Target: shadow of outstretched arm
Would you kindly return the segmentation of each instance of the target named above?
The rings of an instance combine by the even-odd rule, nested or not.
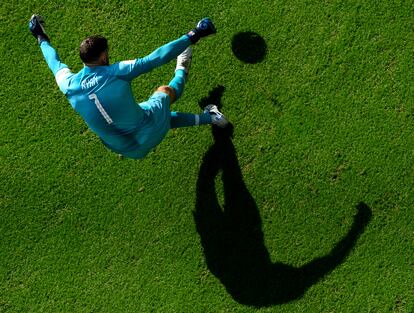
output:
[[[366,204],[361,202],[357,206],[357,212],[354,218],[352,226],[346,235],[334,247],[328,255],[313,260],[300,268],[301,275],[307,278],[309,286],[314,284],[322,277],[333,270],[336,267],[341,264],[348,255],[352,249],[360,235],[361,235],[371,219],[371,209]]]
[[[346,235],[335,245],[328,255],[315,259],[301,267],[295,267],[281,263],[272,263],[267,248],[265,247],[259,211],[255,202],[244,183],[237,156],[232,140],[232,127],[223,130],[213,126],[214,143],[206,153],[200,168],[197,184],[197,196],[194,217],[209,270],[218,278],[225,287],[228,293],[238,302],[242,304],[258,307],[268,306],[290,302],[303,296],[307,289],[316,283],[343,262],[350,253],[355,245],[357,240],[367,225],[371,217],[371,210],[366,204],[360,203],[357,207],[357,211],[350,229]],[[224,204],[221,208],[217,197],[215,182],[220,173],[224,191]]]

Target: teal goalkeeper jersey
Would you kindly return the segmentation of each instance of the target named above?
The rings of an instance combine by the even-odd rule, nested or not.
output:
[[[46,60],[55,77],[57,83],[61,91],[65,94],[74,110],[79,113],[91,130],[96,133],[107,147],[116,152],[122,153],[137,150],[143,144],[139,139],[139,131],[151,122],[149,114],[138,105],[131,90],[131,82],[134,78],[174,59],[190,45],[189,37],[185,35],[157,49],[152,53],[145,57],[132,60],[119,62],[111,65],[90,67],[86,66],[79,72],[75,74],[71,72],[67,66],[61,62],[56,52],[46,40],[41,43],[41,49]]]

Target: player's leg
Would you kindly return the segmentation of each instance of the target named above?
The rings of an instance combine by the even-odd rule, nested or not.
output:
[[[178,100],[181,96],[183,93],[187,75],[185,71],[183,70],[175,70],[175,75],[171,81],[169,82],[168,86],[172,88],[174,91],[175,96],[174,99],[171,99],[171,104]]]
[[[184,91],[184,87],[191,63],[192,51],[191,47],[189,47],[177,57],[177,64],[174,78],[170,82],[168,86],[161,86],[155,91],[165,93],[169,96],[170,100],[170,104],[171,104],[178,100]]]
[[[167,86],[162,86],[155,92],[152,95],[147,101],[138,104],[146,113],[148,117],[143,124],[140,124],[140,130],[133,136],[136,136],[136,140],[139,144],[139,148],[130,154],[122,154],[129,157],[138,158],[142,158],[150,151],[160,144],[170,129],[170,98],[172,89]]]
[[[174,103],[172,102],[176,101],[176,93],[175,89],[168,85],[169,86],[164,86],[166,85],[162,86],[161,86],[156,89],[156,92],[161,92],[167,94],[169,97],[169,104]]]
[[[184,91],[184,87],[191,63],[192,51],[191,47],[189,47],[177,57],[177,64],[175,72],[174,78],[170,81],[168,86],[161,86],[155,91],[165,93],[169,96],[170,100],[170,104],[171,104],[178,100]]]
[[[205,108],[202,114],[196,114],[176,112],[171,112],[171,128],[175,128],[184,127],[204,125],[209,124],[213,124],[223,128],[227,126],[228,122],[224,115],[218,110],[217,106],[213,105],[209,105],[205,107]]]
[[[192,57],[192,49],[193,48],[189,47],[181,53],[177,58],[177,63],[175,71],[175,75],[173,79],[169,82],[169,86],[174,90],[175,95],[174,99],[169,99],[171,100],[171,104],[176,101],[180,98],[184,90],[185,83],[188,75],[191,63]]]
[[[222,113],[218,111],[217,106],[208,105],[202,114],[196,114],[176,112],[171,112],[171,128],[187,127],[192,126],[196,126],[210,124],[215,124],[221,127],[225,127],[228,123]],[[188,75],[192,59],[192,50],[190,46],[186,50],[177,57],[177,64],[174,77],[170,82],[168,86],[161,86],[156,90],[169,94],[171,104],[179,99],[183,92],[186,79]]]
[[[171,112],[170,127],[173,128],[196,126],[210,124],[214,124],[220,127],[225,127],[228,123],[227,119],[224,116],[218,109],[217,106],[209,104],[211,105],[206,106],[202,114],[196,114],[176,112]],[[176,94],[175,89],[170,86],[160,86],[155,92],[162,93],[168,95],[169,103],[171,103],[176,100]]]
[[[186,127],[204,125],[213,123],[212,122],[211,114],[204,112],[201,114],[197,114],[178,112],[171,112],[171,128],[175,128]]]

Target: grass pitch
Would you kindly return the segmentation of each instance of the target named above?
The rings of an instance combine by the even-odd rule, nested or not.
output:
[[[0,312],[414,312],[414,190],[414,89],[413,62],[414,42],[414,6],[408,1],[348,1],[312,2],[300,1],[201,1],[21,1],[0,4],[1,61],[0,92],[1,133],[0,264]],[[224,134],[215,141],[210,127],[171,130],[164,142],[143,161],[123,160],[106,150],[72,109],[58,89],[26,24],[32,13],[43,14],[52,43],[65,63],[76,71],[82,69],[77,50],[81,39],[97,32],[109,38],[111,62],[143,56],[160,45],[185,33],[201,18],[209,15],[217,24],[218,34],[195,45],[192,70],[183,98],[176,104],[176,110],[198,112],[205,101],[216,102],[234,125],[233,139]],[[133,81],[137,101],[144,101],[157,86],[169,82],[174,69],[173,62]]]

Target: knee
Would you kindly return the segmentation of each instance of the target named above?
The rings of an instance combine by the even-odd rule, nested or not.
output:
[[[170,99],[170,103],[172,103],[174,102],[176,98],[176,94],[174,89],[172,87],[168,86],[159,86],[156,91],[158,92],[162,92],[167,94],[168,95]]]

